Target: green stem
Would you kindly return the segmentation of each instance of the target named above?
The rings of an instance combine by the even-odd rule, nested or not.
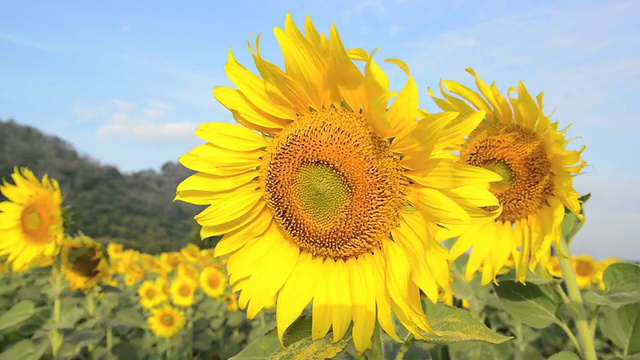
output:
[[[367,353],[367,358],[372,360],[385,359],[384,354],[384,349],[382,336],[382,332],[379,324],[376,324],[373,334],[372,343],[372,347]]]
[[[187,324],[187,330],[188,342],[188,346],[187,351],[188,357],[190,360],[193,356],[193,336],[194,338],[193,327],[194,323],[193,322],[193,312],[191,308],[190,308],[186,310]]]
[[[569,246],[565,237],[561,237],[558,259],[561,267],[563,277],[568,293],[568,297],[571,302],[570,306],[573,310],[572,312],[578,333],[580,345],[580,351],[585,360],[597,360],[595,349],[593,336],[587,320],[586,313],[584,307],[580,290],[578,286],[575,273],[571,264]]]
[[[404,358],[405,353],[407,352],[413,341],[414,337],[412,333],[408,333],[408,334],[405,338],[401,347],[398,352],[397,357],[396,355],[396,360],[403,360]]]
[[[558,322],[554,322],[560,327],[561,327],[571,341],[574,347],[580,351],[580,345],[577,339],[569,327],[564,323],[560,321],[556,321]]]
[[[53,270],[54,279],[53,284],[54,297],[53,302],[53,322],[54,328],[50,330],[48,335],[50,341],[52,354],[54,359],[57,358],[59,349],[62,344],[64,336],[62,332],[57,327],[61,320],[61,299],[63,275],[60,270],[60,259],[58,258],[56,262],[56,266]]]
[[[527,343],[524,340],[523,331],[523,327],[522,323],[518,322],[517,322],[515,326],[516,344],[515,360],[524,360],[524,352],[526,348]]]
[[[166,338],[166,359],[171,359],[173,355],[172,350],[172,345],[171,338]]]
[[[113,339],[113,330],[111,326],[107,324],[106,335],[106,349],[107,347],[106,356],[107,360],[111,360],[112,359],[112,355]]]

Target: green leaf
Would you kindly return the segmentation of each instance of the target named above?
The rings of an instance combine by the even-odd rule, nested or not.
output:
[[[340,340],[334,343],[330,342],[330,334],[324,337],[315,341],[311,340],[311,316],[305,315],[296,320],[287,330],[283,336],[283,342],[286,347],[283,348],[278,339],[277,332],[273,330],[269,332],[246,347],[239,353],[230,360],[265,359],[290,359],[294,358],[307,359],[319,359],[332,358],[342,351],[349,343],[351,339],[351,333],[349,332]]]
[[[609,292],[615,289],[616,287],[628,282],[636,282],[640,281],[640,267],[634,264],[630,263],[617,263],[611,265],[606,268],[603,275],[603,279],[605,286],[605,291]]]
[[[137,309],[131,307],[117,311],[115,317],[107,320],[111,326],[121,326],[130,327],[147,328],[147,323],[144,317],[140,313]]]
[[[466,341],[481,341],[496,344],[503,343],[511,338],[500,334],[499,334],[490,329],[471,312],[461,309],[450,307],[446,305],[438,303],[438,304],[427,303],[425,306],[425,313],[429,324],[435,333],[423,333],[426,339],[416,339],[416,341],[435,343],[452,343]]]
[[[35,305],[33,301],[27,300],[22,300],[16,304],[10,309],[0,317],[0,331],[12,328],[21,324],[27,320],[35,314]]]
[[[623,349],[625,355],[628,355],[640,352],[640,303],[635,303],[622,306],[616,309],[615,308],[605,309],[604,314],[604,320],[602,324],[602,331],[606,337],[610,339],[614,344]]]
[[[539,285],[544,285],[558,283],[561,281],[553,278],[548,278],[541,275],[533,272],[527,269],[526,283],[529,283]],[[502,275],[498,276],[497,280],[499,284],[504,281],[511,281],[515,282],[517,281],[516,277],[516,273],[513,269],[508,272]]]
[[[549,360],[580,360],[579,356],[572,352],[566,351],[562,351],[560,352],[555,354],[550,357],[549,356]]]
[[[544,328],[557,321],[559,321],[555,315],[561,301],[558,295],[552,287],[543,285],[537,285],[530,283],[522,284],[518,282],[510,281],[505,281],[494,287],[506,310],[515,318],[523,323],[535,328],[540,329]]]
[[[449,345],[449,353],[452,360],[486,360],[505,359],[509,359],[511,354],[511,346],[509,343],[493,344],[472,341],[470,342],[458,343]]]
[[[36,358],[36,350],[35,346],[31,340],[26,339],[17,343],[5,351],[0,354],[0,360],[30,360]]]
[[[597,305],[613,307],[617,308],[621,306],[638,302],[640,298],[640,267],[629,263],[614,264],[605,269],[603,280],[605,284],[605,292],[601,294],[591,291],[585,293],[584,298],[587,302]]]

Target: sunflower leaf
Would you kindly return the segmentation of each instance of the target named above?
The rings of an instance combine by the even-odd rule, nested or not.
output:
[[[549,360],[579,360],[580,358],[575,353],[568,351],[561,351],[549,357]]]
[[[605,292],[601,294],[591,291],[585,293],[584,298],[587,302],[597,305],[612,307],[617,308],[626,305],[636,303],[640,297],[640,267],[634,264],[628,263],[611,264],[604,272],[603,279],[605,286]]]
[[[474,342],[462,342],[449,345],[449,352],[452,359],[470,359],[483,360],[506,359],[510,358],[511,348],[511,344],[506,342],[498,345],[494,344],[472,341]]]
[[[288,328],[283,337],[284,348],[280,343],[275,329],[268,332],[243,349],[240,353],[230,359],[232,360],[279,359],[304,358],[314,359],[319,358],[332,358],[336,355],[344,350],[351,340],[351,333],[349,332],[339,341],[332,343],[329,336],[314,341],[311,337],[311,316],[305,315],[299,318]]]
[[[5,313],[0,316],[0,331],[10,329],[23,323],[35,314],[35,305],[33,301],[27,300],[22,300],[16,304],[10,309]]]
[[[0,360],[25,360],[32,359],[36,358],[36,349],[32,341],[26,339],[18,342],[0,354]]]
[[[425,339],[416,339],[417,342],[440,343],[454,343],[466,341],[480,341],[495,344],[501,344],[511,338],[497,333],[490,329],[472,313],[463,309],[455,308],[442,304],[435,304],[429,303],[425,305],[425,312],[430,326],[435,333],[423,333]]]
[[[604,321],[602,327],[603,334],[619,347],[623,349],[625,356],[640,352],[640,302],[626,305],[616,308],[605,309],[604,314]]]
[[[514,281],[502,281],[499,285],[494,287],[506,310],[513,316],[520,321],[534,328],[539,329],[545,328],[551,324],[559,321],[556,315],[556,313],[561,301],[558,295],[552,287],[544,285],[538,285],[531,283],[522,284]]]

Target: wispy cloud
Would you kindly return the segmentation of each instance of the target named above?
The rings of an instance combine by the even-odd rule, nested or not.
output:
[[[75,110],[76,114],[80,120],[107,122],[97,128],[96,135],[102,137],[131,137],[151,142],[180,138],[188,138],[192,137],[197,124],[193,122],[179,121],[171,121],[171,115],[175,109],[171,104],[155,100],[149,100],[140,104],[119,99],[115,99],[108,103],[96,106],[78,106]]]
[[[18,46],[25,47],[44,52],[49,53],[60,53],[59,49],[51,46],[45,45],[35,41],[21,37],[10,34],[0,32],[0,41],[7,42]]]

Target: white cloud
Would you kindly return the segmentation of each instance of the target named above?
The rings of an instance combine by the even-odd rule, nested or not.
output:
[[[0,33],[0,41],[8,42],[12,44],[33,49],[44,52],[51,53],[58,53],[59,51],[58,49],[47,45],[41,44],[41,43],[24,38],[10,34],[4,33]]]
[[[193,137],[193,133],[197,126],[196,122],[176,121],[171,121],[170,117],[175,108],[170,104],[155,100],[150,100],[140,103],[116,99],[108,103],[92,107],[84,105],[75,108],[76,113],[81,120],[91,120],[103,122],[109,122],[98,127],[95,134],[101,137],[131,137],[147,141],[158,141],[171,139]]]

